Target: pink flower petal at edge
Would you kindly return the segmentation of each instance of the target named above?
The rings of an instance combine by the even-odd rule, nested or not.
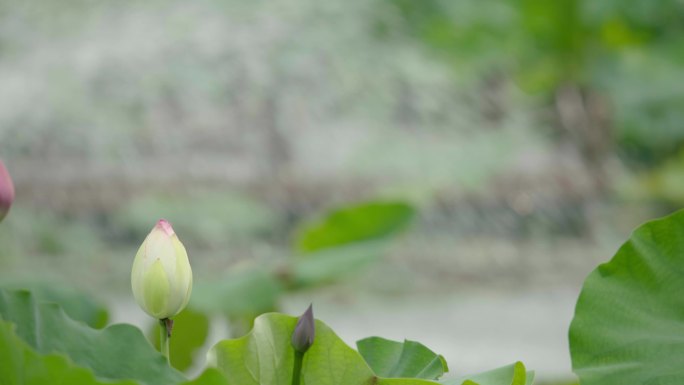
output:
[[[9,173],[6,168],[3,162],[0,159],[0,221],[5,217],[9,210],[14,200],[15,195],[14,186],[11,178]]]

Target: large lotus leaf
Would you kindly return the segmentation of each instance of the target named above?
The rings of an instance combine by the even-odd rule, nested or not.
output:
[[[169,345],[171,364],[174,368],[183,371],[189,368],[193,364],[196,352],[205,344],[208,336],[210,320],[205,314],[186,308],[179,314],[173,317],[174,322],[172,332],[172,336],[169,341]],[[160,331],[161,327],[159,321],[155,321],[150,329],[150,338],[156,348],[159,348]]]
[[[610,262],[601,265],[589,275],[585,282],[576,306],[575,315],[570,328],[570,345],[573,369],[583,385],[619,385],[642,384],[677,385],[684,384],[684,292],[684,210],[667,217],[644,224],[635,231]]]
[[[297,318],[281,314],[271,313],[257,317],[252,331],[242,338],[220,342],[211,349],[208,359],[209,364],[219,369],[227,378],[230,385],[291,385],[294,357],[294,351],[290,342]],[[432,381],[417,379],[396,379],[378,378],[368,366],[359,353],[348,346],[328,327],[320,321],[316,321],[316,335],[314,343],[304,356],[301,381],[303,385],[368,385],[372,384],[395,385],[419,385],[438,384]]]
[[[358,242],[353,244],[320,250],[306,255],[306,258],[299,258],[293,262],[293,274],[291,278],[294,287],[310,286],[330,282],[352,273],[369,264],[375,261],[381,256],[387,245],[385,241],[377,241],[372,241]]]
[[[358,350],[372,370],[378,375],[384,377],[393,377],[437,379],[443,375],[448,369],[445,359],[420,343],[413,341],[396,342],[379,337],[370,337],[357,341]]]
[[[168,366],[165,358],[152,347],[140,330],[130,325],[118,324],[99,330],[93,329],[82,323],[68,318],[61,308],[53,303],[39,303],[30,292],[0,290],[0,317],[16,325],[16,334],[39,353],[43,354],[60,353],[66,355],[77,365],[91,369],[97,378],[110,380],[133,379],[147,385],[164,384],[176,384],[185,380],[181,373]]]
[[[109,380],[100,380],[96,378],[92,371],[86,368],[76,366],[65,356],[57,354],[51,354],[43,355],[37,352],[14,333],[15,324],[0,320],[0,382],[4,385],[101,385],[137,385],[141,384],[132,380],[125,380],[113,382]],[[213,369],[208,369],[195,380],[184,382],[183,385],[225,385],[226,381],[220,372]]]
[[[456,378],[448,379],[439,382],[444,385],[531,385],[534,380],[534,372],[530,371],[526,371],[526,369],[522,362],[516,362],[516,363],[492,370],[473,375]]]
[[[106,307],[94,299],[88,294],[73,288],[58,284],[43,282],[31,282],[11,281],[2,283],[1,287],[5,289],[11,289],[16,290],[25,289],[31,291],[36,298],[40,301],[53,302],[58,304],[65,312],[72,319],[84,322],[94,328],[102,328],[107,325],[108,313]]]
[[[402,202],[379,202],[369,202],[336,210],[317,222],[309,224],[300,231],[297,241],[297,248],[302,252],[311,252],[327,248],[363,241],[385,238],[403,229],[410,221],[414,215],[414,208]]]
[[[58,384],[101,385],[136,385],[132,380],[116,382],[97,380],[91,370],[76,366],[65,357],[57,354],[42,355],[36,352],[25,342],[14,333],[15,324],[0,320],[0,382],[4,385],[35,385]]]

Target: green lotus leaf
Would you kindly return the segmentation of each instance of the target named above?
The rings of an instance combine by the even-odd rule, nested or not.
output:
[[[88,294],[74,288],[52,282],[32,281],[28,282],[24,281],[3,281],[0,288],[11,290],[28,290],[40,301],[57,303],[65,312],[69,317],[75,320],[84,322],[90,326],[99,329],[107,325],[108,313],[106,307],[97,301]]]
[[[132,380],[125,380],[113,382],[109,380],[98,380],[90,369],[77,366],[66,357],[58,354],[51,354],[43,355],[37,352],[15,334],[15,324],[0,320],[0,377],[2,385],[42,385],[46,384],[83,385],[137,385],[141,384]],[[222,374],[214,369],[208,369],[195,380],[185,382],[181,385],[225,385],[226,381]]]
[[[222,341],[215,345],[209,352],[209,364],[222,372],[230,385],[291,385],[294,359],[294,352],[290,340],[298,318],[276,313],[269,313],[256,318],[252,331],[242,338]],[[330,328],[320,321],[316,321],[316,335],[314,343],[304,356],[301,377],[303,385],[420,385],[437,384],[436,382],[422,379],[399,379],[378,377],[366,363],[361,355],[343,342]]]
[[[684,281],[684,210],[664,218],[646,223],[637,229],[609,262],[601,265],[590,274],[584,284],[576,306],[575,315],[570,328],[570,346],[573,369],[583,385],[619,385],[642,384],[679,385],[684,383]]]
[[[519,362],[502,367],[474,375],[467,376],[439,381],[444,385],[531,385],[534,380],[534,372],[527,371],[523,363]]]
[[[53,303],[39,302],[29,291],[14,291],[0,290],[0,318],[14,324],[18,336],[31,347],[41,354],[59,353],[65,355],[76,365],[90,369],[99,380],[114,380],[133,379],[145,385],[162,385],[177,384],[186,380],[181,373],[170,367],[163,356],[147,341],[140,330],[130,325],[121,324],[113,325],[101,330],[93,329],[83,323],[70,319],[59,306]]]
[[[299,251],[307,253],[327,248],[339,246],[357,242],[381,239],[393,235],[406,227],[414,215],[414,209],[406,203],[400,202],[394,202],[372,201],[352,206],[341,208],[332,212],[320,220],[312,223],[302,228],[297,239],[297,247]]]
[[[132,380],[115,382],[98,380],[90,370],[75,365],[66,357],[56,354],[41,355],[35,351],[15,333],[15,325],[9,322],[0,320],[0,382],[4,385],[33,385],[56,384],[103,385],[136,385]]]
[[[444,358],[418,342],[412,341],[397,342],[378,337],[370,337],[357,341],[357,349],[367,363],[377,375],[384,377],[401,377],[408,378],[437,379],[449,370]]]

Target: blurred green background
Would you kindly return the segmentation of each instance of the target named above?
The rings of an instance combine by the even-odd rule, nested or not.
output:
[[[329,2],[306,0],[253,1],[33,1],[0,3],[0,155],[13,176],[17,192],[16,204],[0,227],[0,280],[17,286],[30,281],[84,289],[113,308],[111,320],[144,323],[147,319],[131,302],[129,272],[136,249],[159,217],[170,220],[189,252],[197,283],[212,282],[249,305],[241,314],[278,309],[298,313],[313,300],[318,314],[349,341],[372,334],[420,340],[446,356],[453,371],[475,371],[522,359],[544,381],[572,379],[565,335],[582,280],[597,263],[607,260],[638,223],[682,207],[684,200],[684,5],[681,1],[497,0],[482,2],[447,0],[388,0]],[[305,239],[333,210],[367,202],[399,205],[409,215],[356,212],[342,230],[336,225]],[[196,309],[211,307],[211,292],[223,292],[211,286],[195,292]],[[320,262],[306,265],[306,253],[331,247]],[[371,223],[369,231],[336,238]],[[225,309],[245,309],[240,301],[227,302]],[[231,319],[234,328],[245,330],[244,320]],[[392,233],[379,251],[375,240]]]

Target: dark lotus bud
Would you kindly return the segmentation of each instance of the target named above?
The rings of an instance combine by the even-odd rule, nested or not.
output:
[[[0,221],[2,221],[8,212],[10,208],[14,199],[14,188],[12,180],[6,168],[0,159]]]
[[[299,318],[292,336],[292,345],[297,352],[304,353],[311,347],[314,342],[315,334],[315,326],[312,307],[311,304],[304,313]]]

